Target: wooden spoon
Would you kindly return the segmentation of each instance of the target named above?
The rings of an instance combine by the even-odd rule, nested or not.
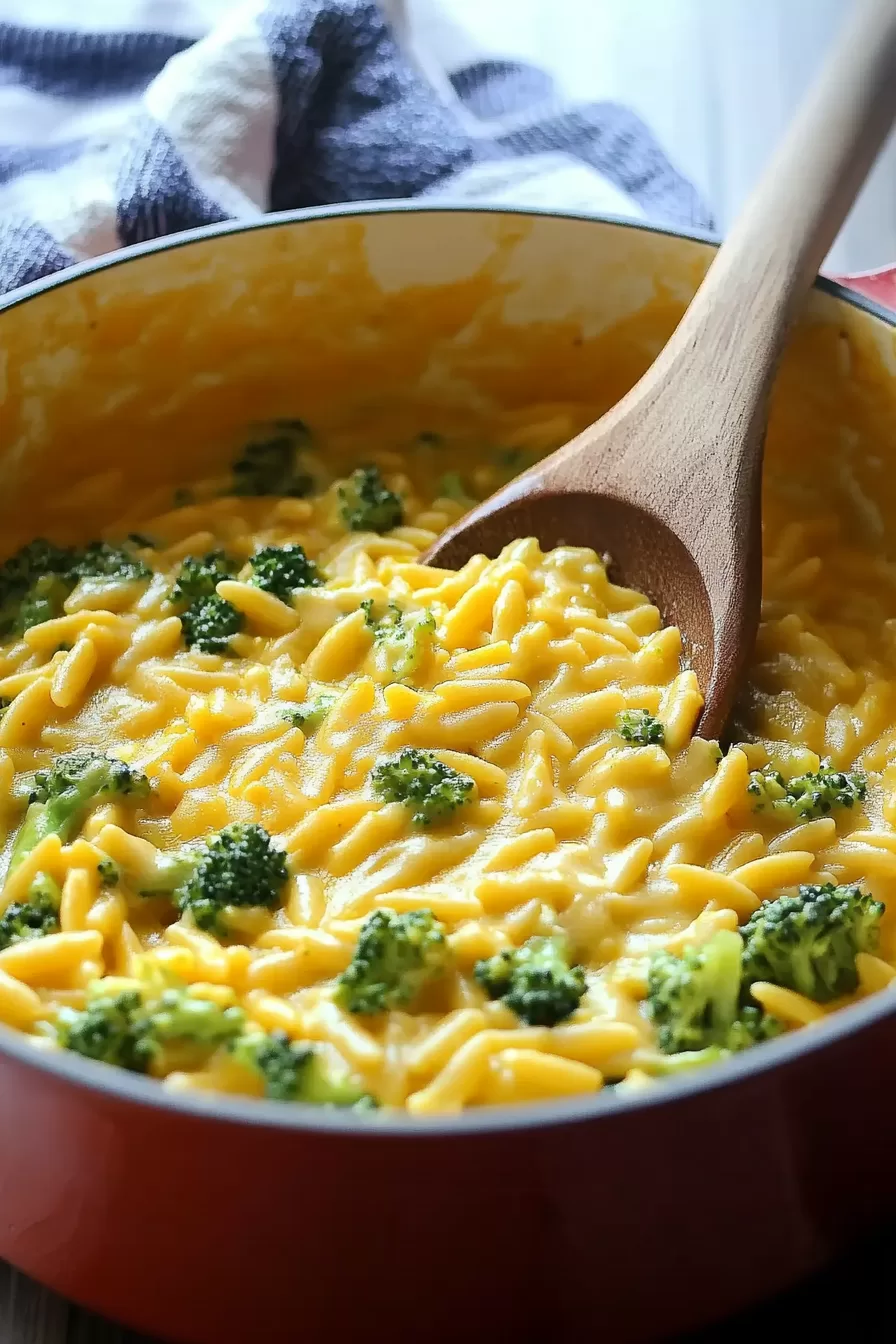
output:
[[[650,596],[669,623],[678,625],[706,698],[698,731],[715,738],[724,727],[757,633],[761,580],[760,477],[769,392],[788,329],[896,117],[896,0],[864,0],[665,349],[633,389],[608,413],[565,446],[480,504],[441,537],[425,557],[428,563],[457,568],[478,552],[494,556],[510,540],[534,535],[546,549],[562,543],[587,546],[610,555],[616,578]]]

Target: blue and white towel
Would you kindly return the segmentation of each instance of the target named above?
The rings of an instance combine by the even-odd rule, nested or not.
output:
[[[693,187],[674,169],[643,122],[625,107],[608,103],[563,105],[548,73],[516,61],[487,58],[433,75],[402,22],[402,0],[381,0],[396,22],[393,30],[376,0],[39,0],[0,0],[0,293],[84,259],[154,237],[230,218],[247,219],[268,211],[331,203],[418,196],[616,212],[684,226],[711,227],[711,219]]]

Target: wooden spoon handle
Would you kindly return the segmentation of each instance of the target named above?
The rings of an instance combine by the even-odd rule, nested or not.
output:
[[[758,486],[768,395],[787,331],[896,116],[896,0],[858,0],[856,13],[716,258],[683,319],[658,358],[636,386],[598,422],[506,490],[525,494],[537,478],[542,489],[560,492],[583,487],[649,509],[668,524],[702,566],[730,546],[744,527],[758,527]]]

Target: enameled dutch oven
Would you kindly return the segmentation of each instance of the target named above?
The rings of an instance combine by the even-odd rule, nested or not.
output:
[[[885,994],[715,1068],[628,1098],[608,1092],[586,1101],[474,1112],[429,1122],[385,1115],[358,1118],[295,1106],[169,1095],[151,1081],[61,1054],[38,1054],[23,1038],[0,1028],[0,1255],[68,1297],[143,1331],[186,1344],[269,1344],[367,1339],[402,1341],[657,1339],[723,1316],[805,1274],[896,1203],[896,1000]],[[199,231],[83,266],[20,291],[0,305],[0,511],[4,551],[45,530],[76,529],[78,517],[58,515],[40,497],[99,471],[120,472],[128,496],[219,463],[247,422],[291,413],[316,426],[369,421],[398,406],[425,425],[482,407],[576,400],[603,410],[629,387],[665,341],[711,258],[713,242],[615,221],[533,213],[392,206],[308,212]],[[855,443],[890,454],[896,413],[896,346],[891,318],[868,301],[821,281],[789,352],[775,393],[767,471],[819,472],[837,459],[845,429]],[[896,526],[896,486],[878,477],[877,498]]]

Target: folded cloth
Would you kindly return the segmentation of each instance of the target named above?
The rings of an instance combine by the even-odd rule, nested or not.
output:
[[[436,87],[399,45],[375,0],[217,0],[218,19],[205,29],[189,3],[179,10],[175,0],[127,0],[94,6],[104,14],[92,27],[90,0],[77,7],[79,28],[67,30],[0,21],[0,294],[82,259],[158,236],[232,218],[250,219],[264,212],[331,203],[418,196],[601,210],[609,209],[676,225],[711,228],[711,219],[693,187],[670,164],[651,133],[632,111],[612,103],[563,106],[547,73],[519,62],[490,59],[449,71]]]

